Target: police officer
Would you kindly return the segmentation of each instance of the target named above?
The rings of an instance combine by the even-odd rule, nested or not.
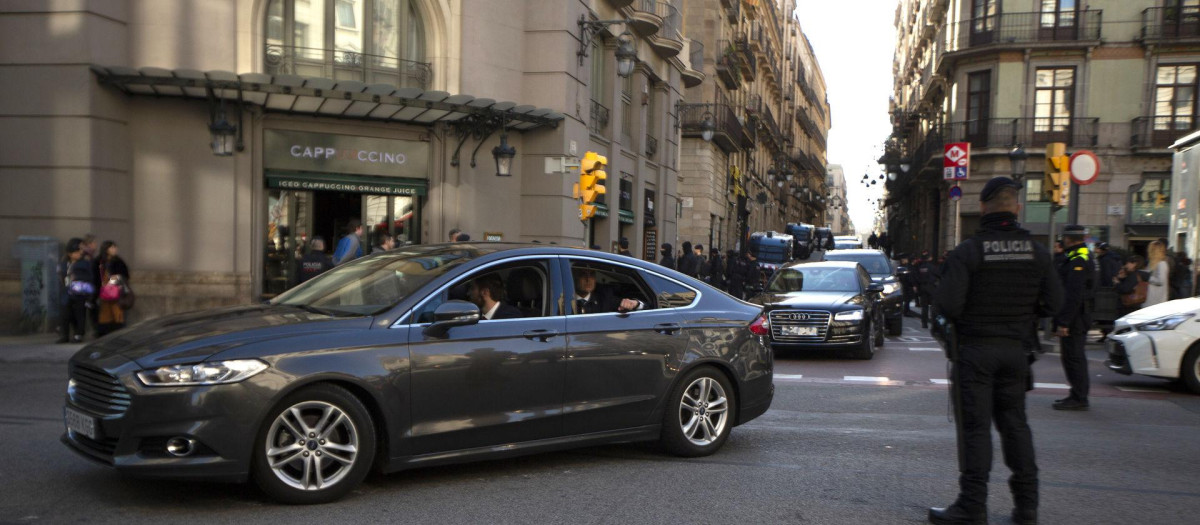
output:
[[[1030,377],[1029,354],[1036,345],[1035,323],[1040,313],[1057,311],[1062,299],[1061,285],[1051,265],[1051,254],[1017,223],[1020,185],[1005,176],[991,179],[980,194],[982,216],[979,231],[948,254],[945,273],[935,295],[935,307],[957,326],[958,352],[954,358],[951,390],[957,415],[960,480],[960,494],[953,504],[945,508],[930,508],[928,521],[938,524],[987,523],[987,486],[992,460],[991,426],[993,417],[1001,437],[1004,459],[1012,474],[1009,481],[1015,503],[1012,520],[1020,524],[1037,523],[1038,483],[1032,435],[1025,416],[1025,395]]]
[[[1063,230],[1064,260],[1058,267],[1058,274],[1064,286],[1065,298],[1061,308],[1054,319],[1054,324],[1061,343],[1060,350],[1061,360],[1070,388],[1068,397],[1056,401],[1052,407],[1057,410],[1088,410],[1089,379],[1085,352],[1086,336],[1091,324],[1088,302],[1095,288],[1095,271],[1094,262],[1084,241],[1087,229],[1078,225],[1068,225]]]
[[[899,263],[897,271],[902,290],[903,310],[902,314],[906,316],[915,316],[908,306],[915,295],[914,288],[914,272],[910,264],[909,258],[908,254],[899,254]]]
[[[922,328],[928,328],[930,305],[936,288],[939,275],[939,270],[937,265],[933,260],[929,251],[923,251],[921,260],[916,266],[916,287],[921,308],[921,314]]]

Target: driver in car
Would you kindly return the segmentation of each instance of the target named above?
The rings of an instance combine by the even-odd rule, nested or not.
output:
[[[575,305],[577,313],[592,313],[627,312],[640,310],[644,308],[644,304],[639,300],[627,298],[618,300],[610,289],[605,286],[598,286],[594,271],[590,268],[575,268],[573,272],[575,279]]]
[[[475,304],[480,308],[481,318],[485,320],[522,318],[523,314],[520,309],[502,302],[504,291],[504,287],[499,274],[491,273],[472,280],[468,287],[468,296],[471,302]]]

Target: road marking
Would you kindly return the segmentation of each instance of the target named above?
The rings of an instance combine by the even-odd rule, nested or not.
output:
[[[1126,392],[1156,393],[1170,393],[1170,391],[1165,389],[1149,387],[1130,387],[1116,386],[1117,389]]]
[[[911,347],[907,350],[914,351],[942,351],[942,347]]]
[[[888,382],[890,378],[886,377],[858,376],[844,376],[843,380],[848,381],[880,382]]]
[[[1034,383],[1035,388],[1052,389],[1070,389],[1070,386],[1065,384],[1047,383]]]
[[[804,375],[798,374],[779,374],[777,373],[772,376],[776,379],[791,380],[795,380],[802,379]]]
[[[950,380],[946,379],[930,379],[930,380],[933,384],[944,385],[948,385]]]

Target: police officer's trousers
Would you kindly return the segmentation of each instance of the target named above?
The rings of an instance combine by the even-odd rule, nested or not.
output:
[[[922,328],[927,328],[930,320],[930,309],[932,301],[932,294],[928,294],[923,292],[919,294],[920,299],[919,300],[921,307],[921,316]]]
[[[1025,405],[1026,383],[1030,373],[1027,355],[1018,340],[993,338],[977,339],[964,337],[960,344],[960,359],[955,363],[953,386],[956,405],[959,453],[960,491],[958,502],[967,512],[982,512],[986,510],[987,488],[992,461],[991,427],[993,420],[1001,438],[1001,446],[1005,463],[1012,473],[1009,483],[1017,509],[1036,510],[1038,503],[1038,484],[1032,434],[1026,420]]]
[[[1069,397],[1078,401],[1088,402],[1090,381],[1085,350],[1086,340],[1089,324],[1078,315],[1069,328],[1070,335],[1061,338],[1060,352],[1061,360],[1066,377],[1070,385]]]

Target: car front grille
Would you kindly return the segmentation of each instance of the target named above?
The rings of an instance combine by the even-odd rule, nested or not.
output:
[[[773,341],[789,343],[823,342],[827,336],[831,314],[827,311],[803,310],[775,310],[770,313],[770,322]],[[783,335],[783,327],[798,327],[817,327],[817,334],[808,336]]]
[[[70,372],[70,377],[74,382],[74,388],[70,395],[72,401],[79,407],[100,415],[117,415],[122,414],[130,407],[131,397],[127,389],[122,385],[118,379],[99,369],[81,365],[72,365]]]

